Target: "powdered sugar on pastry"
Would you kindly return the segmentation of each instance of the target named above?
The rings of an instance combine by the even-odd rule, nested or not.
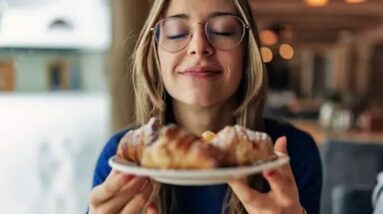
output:
[[[271,140],[266,133],[258,132],[247,129],[238,125],[233,126],[226,126],[224,129],[217,133],[215,138],[210,143],[219,148],[224,152],[224,156],[222,162],[224,166],[228,166],[241,165],[249,164],[257,161],[268,160],[272,159],[276,157],[273,150],[273,145]]]
[[[158,137],[158,133],[160,128],[158,119],[152,118],[146,124],[135,130],[128,131],[122,138],[119,143],[117,153],[118,156],[124,159],[138,163],[140,162],[144,148],[154,142]]]

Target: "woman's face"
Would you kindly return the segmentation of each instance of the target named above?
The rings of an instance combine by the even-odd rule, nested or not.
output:
[[[183,20],[191,26],[191,38],[189,43],[181,50],[177,52],[170,52],[158,47],[158,53],[161,69],[161,73],[166,90],[170,94],[172,98],[180,102],[194,106],[202,107],[206,107],[221,103],[225,103],[235,93],[239,86],[242,77],[244,56],[244,48],[243,41],[238,45],[228,50],[217,49],[210,43],[205,34],[205,23],[213,17],[229,14],[237,15],[234,5],[232,0],[171,0],[168,8],[165,14],[165,18],[175,16]]]

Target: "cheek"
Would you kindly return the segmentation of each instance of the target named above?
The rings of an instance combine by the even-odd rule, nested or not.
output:
[[[172,98],[179,100],[185,101],[183,97],[186,92],[188,88],[184,83],[183,85],[176,73],[177,66],[179,65],[181,61],[181,57],[173,53],[170,53],[159,50],[160,73],[161,75],[165,90],[169,93]]]
[[[225,68],[226,74],[226,84],[230,92],[228,93],[234,93],[239,86],[243,73],[244,66],[243,64],[244,60],[243,53],[242,51],[234,51],[229,55],[227,55],[220,57],[220,62]]]
[[[159,60],[160,68],[161,75],[165,85],[166,86],[171,83],[173,78],[174,78],[174,72],[176,64],[176,60],[174,56],[173,57],[169,56],[169,53],[159,50],[158,52],[159,56]]]

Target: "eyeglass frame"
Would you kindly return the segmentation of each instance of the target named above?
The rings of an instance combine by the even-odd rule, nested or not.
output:
[[[250,25],[246,23],[247,21],[248,20],[244,20],[240,17],[233,15],[229,14],[221,15],[212,17],[207,20],[204,22],[197,22],[190,24],[188,24],[189,28],[190,29],[194,28],[197,25],[204,25],[204,31],[205,37],[212,46],[217,49],[222,50],[228,50],[232,49],[240,44],[243,40],[246,34],[246,30],[250,30],[251,29]],[[241,38],[233,47],[226,49],[218,48],[213,45],[210,40],[208,34],[207,30],[208,31],[207,27],[209,22],[209,19],[213,19],[220,16],[227,16],[232,17],[238,20],[239,20],[243,27],[243,30]],[[160,42],[156,39],[156,35],[155,31],[157,27],[157,25],[165,20],[170,19],[178,19],[183,21],[186,22],[186,21],[178,17],[168,17],[158,21],[150,30],[151,31],[155,41],[161,48],[167,52],[171,53],[175,53],[179,52],[188,46],[191,40],[193,32],[191,30],[188,34],[188,40],[183,47],[182,46],[179,50],[173,51],[171,51],[167,50],[158,43]]]

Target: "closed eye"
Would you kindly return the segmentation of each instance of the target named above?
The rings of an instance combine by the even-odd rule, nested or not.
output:
[[[208,34],[210,34],[218,36],[231,36],[235,35],[235,32],[231,31],[220,31],[208,30]]]
[[[172,35],[167,36],[167,39],[174,40],[183,38],[189,34],[185,33],[184,34]]]
[[[230,32],[210,32],[216,35],[223,36],[230,36],[234,35],[234,33]]]

